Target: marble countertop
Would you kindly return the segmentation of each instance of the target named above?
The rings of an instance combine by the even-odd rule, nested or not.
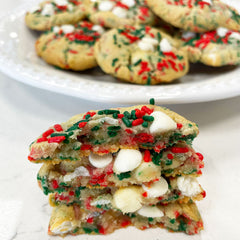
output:
[[[29,144],[42,132],[52,124],[64,121],[75,114],[93,109],[106,108],[116,105],[86,101],[49,92],[21,84],[0,73],[0,146],[1,150],[0,171],[0,240],[25,240],[62,239],[57,237],[48,237],[47,232],[48,223],[51,210],[46,197],[37,186],[36,175],[40,165],[30,163],[27,159]],[[143,232],[134,229],[129,230],[121,230],[121,238],[146,239],[152,240],[183,239],[219,240],[228,238],[232,240],[239,239],[238,228],[239,228],[240,198],[240,179],[239,175],[240,163],[239,157],[240,121],[240,97],[226,100],[206,103],[167,106],[173,110],[198,123],[200,130],[200,135],[194,142],[194,147],[205,155],[205,167],[200,182],[207,192],[207,198],[198,204],[205,224],[205,230],[199,235],[192,237],[181,234],[174,234],[168,233],[164,230],[152,230]],[[85,236],[64,238],[68,239],[107,239],[116,240],[120,239],[119,231],[107,237],[91,237]],[[0,13],[11,9],[19,1],[9,0],[1,4]]]

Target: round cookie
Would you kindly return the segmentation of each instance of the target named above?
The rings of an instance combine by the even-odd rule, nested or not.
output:
[[[225,28],[219,28],[215,31],[211,31],[206,33],[198,33],[186,32],[182,34],[181,40],[183,47],[187,52],[189,57],[189,60],[194,63],[196,62],[200,62],[206,65],[217,67],[227,65],[235,65],[240,64],[240,33],[238,32],[231,31]]]
[[[25,19],[26,25],[30,28],[34,30],[42,31],[49,30],[53,26],[57,26],[65,24],[73,24],[77,23],[84,18],[86,14],[85,10],[85,6],[83,4],[83,0],[53,0],[51,1],[46,1],[39,4],[39,6],[34,7],[26,14]]]
[[[144,0],[123,0],[119,1],[115,0],[86,0],[86,6],[88,9],[89,18],[91,22],[110,28],[115,28],[126,25],[144,24],[151,25],[151,26],[155,24],[157,20],[157,18],[150,9],[149,9]]]
[[[146,26],[127,26],[117,29],[113,29],[105,33],[97,43],[94,48],[95,56],[99,65],[103,71],[109,74],[128,82],[140,84],[146,84],[151,85],[166,82],[170,82],[188,73],[189,65],[186,53],[178,48],[178,42],[165,33],[157,29]]]
[[[154,12],[157,15],[167,22],[171,24],[176,27],[181,28],[187,31],[200,32],[205,32],[209,31],[214,30],[219,27],[225,27],[236,31],[240,31],[240,17],[239,12],[235,9],[228,5],[218,0],[147,0],[148,5]]]
[[[63,69],[69,69],[79,71],[91,68],[97,66],[97,63],[94,56],[94,51],[93,47],[95,43],[100,37],[104,30],[101,26],[90,23],[85,21],[75,25],[64,25],[60,27],[59,26],[51,27],[53,28],[40,36],[35,45],[37,54],[41,57],[48,63]]]

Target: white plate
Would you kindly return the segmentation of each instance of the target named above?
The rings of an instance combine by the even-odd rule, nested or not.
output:
[[[34,49],[34,44],[38,34],[26,28],[24,21],[24,15],[26,11],[36,4],[36,0],[23,0],[20,6],[4,16],[0,16],[0,70],[15,79],[24,83],[40,88],[60,93],[94,101],[131,104],[140,103],[146,103],[151,98],[155,98],[157,103],[166,104],[170,104],[208,101],[227,98],[240,95],[240,67],[234,68],[230,67],[226,68],[211,68],[200,65],[194,65],[192,71],[186,76],[174,83],[166,85],[156,86],[142,86],[125,83],[106,75],[97,69],[81,73],[75,73],[56,69],[46,64],[36,56]]]

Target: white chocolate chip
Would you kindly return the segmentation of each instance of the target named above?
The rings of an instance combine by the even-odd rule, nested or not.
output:
[[[172,47],[169,41],[165,38],[163,38],[160,43],[160,50],[163,52],[171,52],[172,51]]]
[[[227,33],[229,30],[226,28],[221,27],[217,28],[216,32],[217,30],[217,35],[221,37],[225,37]]]
[[[138,210],[142,207],[141,200],[141,193],[138,187],[135,187],[131,186],[133,187],[121,188],[114,193],[113,198],[113,203],[116,208],[120,210],[124,213],[134,212]]]
[[[182,34],[182,38],[185,39],[187,39],[196,37],[196,33],[192,32],[185,32]]]
[[[169,116],[162,112],[158,111],[155,111],[149,116],[153,116],[154,118],[154,120],[151,125],[149,130],[151,134],[158,134],[177,129],[177,125],[173,120],[173,119],[169,117]]]
[[[39,6],[34,6],[36,7],[32,7],[29,12],[32,13],[37,12],[35,11],[40,11],[41,9],[41,7]]]
[[[154,47],[157,46],[158,42],[156,39],[148,37],[145,37],[141,39],[138,43],[139,48],[145,51],[154,51]]]
[[[98,9],[101,11],[108,11],[112,10],[112,9],[114,5],[114,3],[110,1],[102,1],[104,2],[100,2],[98,6]]]
[[[48,16],[52,16],[54,13],[54,8],[52,4],[50,3],[46,3],[48,4],[45,4],[42,10],[41,15]]]
[[[208,3],[211,5],[212,5],[212,0],[203,0],[203,2]]]
[[[156,165],[152,162],[142,162],[134,171],[134,175],[137,180],[143,182],[148,182],[155,179],[160,178],[161,174],[161,167]]]
[[[240,41],[240,33],[236,32],[232,32],[234,33],[230,33],[232,34],[228,37],[231,39],[235,39]]]
[[[166,180],[162,177],[161,177],[159,181],[153,183],[149,186],[147,186],[143,184],[142,186],[144,190],[145,191],[147,192],[147,196],[148,198],[152,198],[159,197],[165,194],[168,190],[168,184]]]
[[[62,25],[61,28],[65,35],[66,34],[74,32],[75,28],[73,25]]]
[[[120,18],[126,18],[127,14],[127,10],[123,8],[119,7],[115,7],[112,11],[113,14]]]
[[[138,213],[138,214],[145,217],[152,218],[160,218],[164,216],[164,214],[158,207],[154,206],[144,206],[136,212]]]
[[[109,195],[103,195],[105,196],[101,196],[94,200],[90,203],[91,206],[104,205],[112,204],[111,203],[111,199]]]
[[[103,34],[105,31],[103,27],[99,25],[94,25],[92,28],[92,30],[98,32],[99,34]]]
[[[182,193],[184,195],[191,197],[196,195],[200,193],[201,191],[201,189],[197,180],[195,179],[197,178],[186,176],[182,176],[177,179],[177,184],[178,188]]]
[[[143,37],[141,40],[148,43],[152,44],[153,46],[157,46],[158,45],[158,41],[154,38],[148,37]]]
[[[68,1],[64,0],[54,0],[54,3],[59,6],[66,6],[68,3]]]
[[[64,222],[60,225],[55,228],[54,227],[53,225],[50,230],[51,230],[52,233],[57,234],[62,234],[67,233],[73,230],[73,227],[71,222],[70,221],[66,221]]]
[[[74,9],[74,6],[72,4],[68,4],[67,7],[67,8],[71,13]]]
[[[101,156],[93,153],[91,153],[89,157],[89,160],[92,165],[97,168],[103,168],[107,166],[111,163],[113,158],[111,153],[107,154]]]
[[[131,171],[138,167],[140,164],[142,160],[142,155],[140,151],[132,149],[121,149],[118,153],[115,159],[113,168],[114,172],[118,174],[121,173]]]
[[[74,172],[67,174],[63,177],[63,181],[66,182],[68,182],[77,177],[81,176],[85,177],[90,176],[89,172],[85,167],[81,166],[77,168],[74,171]]]
[[[135,0],[121,0],[121,4],[122,3],[128,6],[128,7],[132,7],[136,4]]]
[[[118,125],[118,123],[119,123],[117,119],[115,119],[108,117],[103,117],[105,118],[101,118],[100,117],[99,122],[104,123],[105,122],[111,125]]]
[[[59,32],[61,28],[58,26],[54,26],[53,29],[54,34],[55,33],[59,33]]]

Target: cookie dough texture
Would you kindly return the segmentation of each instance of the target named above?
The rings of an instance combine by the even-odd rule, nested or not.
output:
[[[200,62],[206,65],[215,67],[219,67],[229,65],[236,65],[240,64],[240,33],[227,30],[227,29],[220,28],[216,30],[218,31],[213,31],[205,33],[199,34],[192,34],[192,37],[186,39],[182,38],[181,40],[182,42],[183,48],[188,54],[189,60],[193,63]]]
[[[174,26],[188,31],[201,32],[205,32],[213,30],[220,26],[223,27],[238,31],[240,30],[240,16],[236,9],[229,6],[218,0],[199,1],[193,0],[188,1],[186,0],[181,1],[175,0],[147,0],[147,3],[154,13],[166,21]]]
[[[76,71],[80,71],[92,68],[98,65],[97,64],[93,52],[93,47],[95,43],[100,37],[100,33],[94,30],[94,25],[88,22],[82,22],[74,26],[72,25],[64,25],[60,27],[56,26],[49,31],[42,34],[35,44],[37,54],[44,60],[49,64],[50,64],[63,69],[68,69]]]
[[[113,0],[95,0],[97,1],[90,0],[86,0],[86,5],[88,13],[88,16],[91,22],[102,25],[109,28],[115,28],[120,26],[129,25],[141,24],[154,25],[156,24],[157,18],[149,8],[146,4],[144,0],[123,0],[119,1]]]
[[[54,1],[46,1],[41,3],[28,12],[25,17],[25,21],[27,26],[31,29],[41,31],[45,31],[49,29],[54,26],[59,26],[65,24],[75,24],[85,18],[86,14],[86,9],[83,3],[83,1],[79,0],[56,0]]]
[[[136,27],[127,26],[122,28],[114,29],[102,35],[102,37],[99,42],[95,46],[95,55],[98,63],[104,72],[125,81],[133,83],[151,85],[170,82],[185,75],[188,71],[189,67],[187,56],[183,50],[179,49],[177,41],[176,41],[168,35],[162,31],[148,26],[134,26]]]

